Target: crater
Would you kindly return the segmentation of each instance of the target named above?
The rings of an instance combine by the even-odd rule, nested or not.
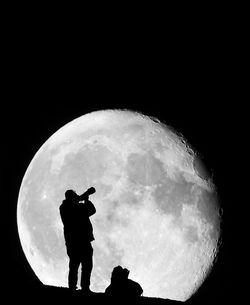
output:
[[[193,161],[193,167],[197,175],[202,179],[207,180],[211,177],[211,173],[210,172],[202,160],[197,156],[196,155]]]

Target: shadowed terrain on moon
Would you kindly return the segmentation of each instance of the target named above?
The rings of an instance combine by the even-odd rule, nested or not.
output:
[[[59,206],[64,198],[64,194],[67,189],[75,189],[79,195],[92,185],[97,191],[90,199],[95,205],[97,212],[91,219],[93,224],[95,239],[93,243],[94,251],[94,265],[91,280],[92,291],[103,291],[108,286],[111,272],[114,266],[121,265],[129,269],[131,278],[140,283],[146,296],[159,297],[180,300],[184,300],[191,296],[201,284],[210,270],[218,251],[217,245],[220,234],[219,204],[215,188],[211,180],[202,178],[207,177],[205,169],[185,143],[163,125],[143,116],[127,112],[97,112],[80,118],[62,128],[45,143],[33,159],[27,170],[20,189],[17,216],[20,239],[26,256],[34,271],[44,284],[60,286],[66,286],[68,261],[63,236],[63,229],[59,215]]]

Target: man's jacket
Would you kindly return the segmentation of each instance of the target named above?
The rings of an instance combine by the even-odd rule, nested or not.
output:
[[[64,227],[64,235],[67,248],[68,247],[79,247],[83,243],[90,242],[94,240],[93,232],[93,228],[91,223],[89,217],[95,214],[96,210],[94,206],[91,201],[87,200],[86,199],[84,203],[80,202],[69,202],[68,200],[64,200],[60,207],[60,213],[61,217]],[[80,195],[78,200],[81,200]]]

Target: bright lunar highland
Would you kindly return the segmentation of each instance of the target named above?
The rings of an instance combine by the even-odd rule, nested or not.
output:
[[[184,301],[197,291],[211,270],[219,250],[220,230],[220,217],[217,191],[211,177],[208,176],[197,154],[189,145],[185,139],[170,128],[156,119],[135,112],[122,110],[105,110],[90,113],[76,119],[64,126],[52,135],[37,152],[27,169],[23,179],[19,194],[17,210],[18,230],[23,250],[28,261],[38,278],[45,284],[59,286],[67,286],[68,262],[59,210],[66,190],[73,189],[80,195],[89,187],[94,186],[97,192],[89,197],[96,208],[97,213],[90,218],[93,225],[95,240],[92,244],[94,249],[93,268],[91,279],[91,289],[95,292],[103,292],[110,282],[111,272],[115,266],[120,265],[130,270],[130,278],[138,282],[144,290],[144,296],[165,298]]]

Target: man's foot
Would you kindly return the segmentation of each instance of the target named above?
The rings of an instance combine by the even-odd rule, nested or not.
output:
[[[77,289],[77,287],[69,287],[69,291],[71,292],[75,292]]]

